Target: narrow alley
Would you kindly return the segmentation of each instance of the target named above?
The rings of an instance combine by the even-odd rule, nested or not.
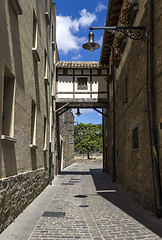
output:
[[[155,240],[162,239],[162,53],[162,14],[162,0],[103,0],[83,1],[35,0],[1,0],[0,17],[0,30],[1,34],[0,45],[0,240],[58,240],[63,239],[108,240],[137,240],[142,239]]]
[[[111,180],[106,174],[102,172],[102,164],[98,163],[74,163],[59,174],[55,179],[52,184],[47,187],[24,211],[0,236],[0,240],[28,240],[46,239],[50,240],[55,239],[92,239],[96,240],[111,239],[125,240],[146,239],[162,239],[162,219],[158,219],[149,211],[145,210],[125,194],[120,187],[115,184]]]

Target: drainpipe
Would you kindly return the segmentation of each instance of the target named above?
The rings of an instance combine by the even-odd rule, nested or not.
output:
[[[51,0],[51,4],[50,9],[51,10],[50,15],[50,128],[49,145],[49,182],[50,186],[52,184],[51,173],[52,156],[52,148],[51,150],[52,142],[52,0]]]
[[[154,166],[155,170],[154,172],[156,181],[156,196],[157,194],[156,212],[158,216],[162,216],[162,199],[161,184],[161,180],[159,162],[158,145],[157,136],[156,117],[156,106],[155,95],[154,76],[154,20],[154,0],[150,0],[150,23],[149,28],[150,36],[149,34],[150,48],[150,69],[149,73],[150,83],[151,105],[151,116],[152,120],[151,124],[152,134],[152,144],[151,148],[152,158],[154,162]]]
[[[107,117],[106,122],[107,120],[106,125],[106,133],[105,137],[106,141],[105,147],[106,149],[105,153],[106,157],[106,172],[108,175],[108,160],[109,162],[108,155],[108,147],[109,141],[108,134],[109,130],[108,132],[109,121],[110,117],[109,119],[110,108],[109,93],[109,81],[107,81]],[[110,70],[111,69],[108,69],[108,75]]]
[[[115,183],[116,179],[116,165],[115,150],[115,144],[116,140],[115,137],[116,133],[115,120],[116,117],[115,112],[116,111],[115,107],[116,103],[115,94],[115,78],[114,71],[114,67],[112,64],[111,69],[111,70],[113,85],[113,180]],[[114,49],[112,46],[112,52],[114,56]]]
[[[106,168],[105,164],[106,166],[105,152],[105,120],[103,116],[102,117],[102,132],[103,146],[103,167],[102,171],[105,172],[106,172]],[[103,109],[102,107],[102,111],[103,113]]]
[[[61,151],[60,136],[60,128],[59,119],[59,115],[60,114],[56,113],[56,124],[57,134],[56,132],[57,136],[57,151],[58,155],[57,170],[57,174],[59,174],[61,170]]]

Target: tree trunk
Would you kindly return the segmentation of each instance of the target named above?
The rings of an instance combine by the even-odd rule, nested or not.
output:
[[[90,159],[90,155],[88,151],[87,154],[87,158]]]

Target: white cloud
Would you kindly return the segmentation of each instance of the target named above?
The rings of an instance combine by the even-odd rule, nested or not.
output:
[[[72,109],[73,114],[75,115],[77,111],[77,109]]]
[[[104,4],[100,3],[99,3],[96,8],[96,12],[100,12],[107,9],[107,8]]]
[[[77,49],[78,48],[79,48],[78,42],[79,42],[77,37],[76,36],[72,34],[72,29],[76,30],[77,27],[76,24],[73,23],[72,19],[68,16],[57,16],[57,22],[56,29],[57,33],[56,34],[57,38],[57,42],[59,50],[62,50],[66,55],[68,52],[68,51]]]
[[[82,9],[80,12],[80,17],[75,19],[71,19],[73,18],[69,16],[64,16],[60,15],[56,17],[56,32],[57,42],[59,50],[62,50],[64,54],[66,54],[70,51],[78,51],[81,47],[82,44],[86,41],[86,37],[77,37],[76,34],[79,30],[80,27],[89,27],[96,19],[96,15],[93,13],[87,12],[87,10],[86,9]]]
[[[101,44],[99,45],[102,46],[103,38],[103,37],[102,35],[99,39],[98,41],[97,39],[97,43]]]
[[[77,54],[79,55],[75,56],[72,58],[74,61],[79,60],[83,57],[82,56],[81,54]]]
[[[79,22],[82,27],[88,26],[96,20],[96,15],[93,13],[87,12],[87,10],[86,9],[82,9],[80,12],[80,16],[82,17],[79,18]]]

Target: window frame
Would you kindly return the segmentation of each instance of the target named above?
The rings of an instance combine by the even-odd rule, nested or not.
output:
[[[33,55],[36,61],[39,62],[40,62],[40,58],[39,55],[37,48],[38,50],[38,22],[37,17],[33,8],[33,28],[32,43],[32,49]]]
[[[88,77],[77,77],[77,90],[79,90],[84,91],[85,89],[85,91],[88,90]],[[83,84],[80,83],[83,81]]]
[[[37,121],[37,108],[36,104],[34,100],[32,100],[31,107],[31,135],[30,144],[30,148],[37,149],[36,142],[36,137]]]
[[[14,125],[15,107],[15,100],[16,82],[15,77],[7,67],[4,68],[3,87],[3,93],[2,116],[3,116],[2,123],[2,131],[1,140],[7,141],[15,143],[16,141],[16,139],[14,137]],[[7,120],[4,119],[6,118]]]

